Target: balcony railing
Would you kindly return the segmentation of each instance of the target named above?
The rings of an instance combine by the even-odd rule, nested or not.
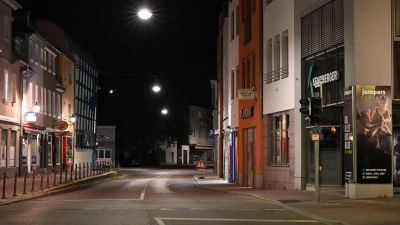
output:
[[[265,75],[265,81],[267,84],[270,83],[277,81],[281,79],[287,78],[289,75],[288,66],[285,66],[270,72],[266,74]]]

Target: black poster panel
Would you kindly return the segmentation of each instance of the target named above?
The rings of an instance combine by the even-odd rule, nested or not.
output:
[[[352,93],[353,87],[351,86],[349,87],[345,87],[344,96],[344,146],[344,150],[343,154],[344,156],[344,160],[343,165],[344,163],[345,181],[347,182],[351,179],[353,179],[353,127],[352,120],[353,122],[352,113]]]

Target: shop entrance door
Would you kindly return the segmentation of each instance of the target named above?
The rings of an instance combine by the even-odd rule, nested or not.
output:
[[[255,141],[255,128],[247,128],[249,129],[244,129],[244,158],[243,156],[244,164],[244,186],[253,187],[254,181],[254,172],[255,174],[254,167],[254,161]]]

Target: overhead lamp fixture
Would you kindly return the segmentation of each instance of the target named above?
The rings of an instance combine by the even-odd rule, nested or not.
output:
[[[143,0],[143,5],[141,9],[139,10],[138,15],[141,19],[145,20],[149,19],[152,15],[152,14],[148,8],[146,7],[148,7],[147,0]]]
[[[33,110],[35,113],[39,113],[40,111],[40,106],[37,101],[36,103],[35,101],[35,105],[33,106]]]
[[[153,88],[154,93],[155,92],[159,92],[161,89],[159,85],[158,87],[157,83]]]
[[[161,114],[165,114],[164,115],[168,113],[168,110],[164,107],[161,112],[163,113]]]
[[[76,120],[76,116],[73,114],[72,114],[69,119],[71,123],[75,123]]]

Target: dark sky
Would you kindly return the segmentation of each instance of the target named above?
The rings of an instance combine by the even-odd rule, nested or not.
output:
[[[59,24],[72,36],[93,56],[98,70],[104,72],[152,75],[156,75],[158,83],[162,86],[163,96],[156,99],[157,103],[167,105],[174,101],[180,101],[203,107],[210,107],[211,97],[209,79],[216,79],[217,36],[218,30],[218,15],[222,8],[222,0],[147,0],[153,15],[149,20],[140,20],[136,13],[143,1],[133,0],[19,0],[22,6],[30,9],[37,17],[51,20]],[[138,101],[127,101],[126,104],[130,109],[144,107],[155,99],[146,95],[155,95],[147,90],[153,81],[152,77],[140,76],[104,75],[100,73],[99,82],[101,89],[104,93],[99,94],[99,111],[114,110],[122,105],[114,106],[108,97],[102,97],[106,90],[113,88],[121,91],[126,99],[134,98]],[[127,90],[137,89],[137,92],[130,94]],[[108,114],[104,112],[104,117]],[[141,106],[138,102],[142,102]]]

